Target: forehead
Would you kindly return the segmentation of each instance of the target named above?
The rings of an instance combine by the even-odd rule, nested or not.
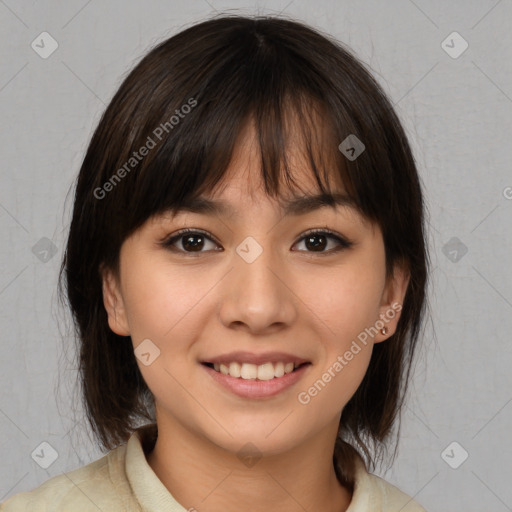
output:
[[[328,194],[321,193],[313,194],[301,195],[275,200],[276,206],[280,208],[285,216],[298,216],[313,212],[321,208],[330,208],[334,210],[340,207],[348,208],[357,211],[357,208],[353,199],[349,196],[343,193],[338,193]],[[240,210],[247,202],[242,200],[237,202],[227,199],[211,199],[204,196],[200,196],[186,201],[180,206],[179,211],[207,215],[225,216],[230,217],[237,214]]]
[[[339,153],[336,146],[332,142],[332,134],[327,133],[325,125],[319,123],[317,133],[306,141],[302,128],[298,126],[297,115],[292,111],[287,118],[286,140],[283,141],[284,151],[280,156],[279,193],[279,202],[286,202],[300,196],[318,195],[322,192],[312,166],[325,177],[320,179],[329,192],[340,194],[347,194],[341,177]],[[201,197],[216,198],[222,197],[233,202],[240,198],[251,201],[260,199],[267,195],[265,188],[265,181],[270,176],[265,176],[262,159],[262,151],[265,151],[265,144],[251,119],[245,126],[238,136],[231,157],[230,163],[221,181],[208,191],[202,191]]]
[[[249,127],[237,141],[230,163],[223,178],[215,187],[187,200],[180,205],[179,212],[187,212],[224,217],[232,217],[242,213],[244,208],[254,205],[261,207],[265,202],[285,216],[299,216],[327,207],[334,210],[341,206],[357,211],[356,203],[346,192],[339,176],[335,173],[333,165],[330,173],[328,190],[321,190],[308,161],[296,145],[291,145],[286,155],[288,171],[291,175],[292,184],[286,180],[281,172],[278,195],[270,197],[265,188],[265,178],[262,171],[260,147],[254,129]]]

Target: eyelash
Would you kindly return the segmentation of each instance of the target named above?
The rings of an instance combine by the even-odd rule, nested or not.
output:
[[[342,250],[351,248],[355,243],[328,229],[324,228],[322,230],[316,229],[307,230],[294,244],[295,245],[309,236],[316,235],[327,235],[327,237],[335,240],[339,245],[336,249],[332,249],[327,251],[322,251],[318,252],[314,251],[298,251],[322,256],[334,254]],[[197,235],[202,235],[209,239],[216,244],[220,245],[212,234],[205,230],[185,228],[163,241],[161,245],[173,251],[185,254],[189,256],[196,257],[201,254],[210,251],[186,251],[173,246],[175,242],[186,235],[194,234]]]

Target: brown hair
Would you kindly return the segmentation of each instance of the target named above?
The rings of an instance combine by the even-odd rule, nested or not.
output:
[[[100,269],[104,266],[118,272],[120,248],[124,240],[152,216],[169,209],[178,210],[183,201],[207,191],[220,181],[228,167],[238,135],[251,119],[255,123],[261,150],[261,170],[268,195],[278,196],[281,177],[293,182],[286,159],[289,113],[299,119],[304,150],[322,193],[329,194],[329,172],[337,172],[361,213],[382,228],[388,277],[396,264],[405,265],[411,276],[396,332],[387,341],[375,345],[367,373],[357,391],[343,410],[333,460],[339,480],[352,486],[356,448],[372,466],[375,456],[385,445],[401,409],[424,313],[428,261],[424,233],[424,209],[419,178],[408,140],[389,100],[375,80],[348,48],[304,24],[282,18],[223,16],[194,25],[155,46],[124,80],[103,115],[93,135],[77,179],[71,225],[60,275],[60,293],[65,278],[66,292],[76,329],[82,396],[88,420],[103,449],[111,449],[126,441],[142,418],[155,422],[153,397],[139,371],[129,337],[125,339],[110,330],[103,302]],[[337,147],[350,133],[356,135],[366,147],[356,160],[347,159]],[[313,112],[320,112],[327,137],[320,136]],[[142,158],[142,147],[150,148]]]

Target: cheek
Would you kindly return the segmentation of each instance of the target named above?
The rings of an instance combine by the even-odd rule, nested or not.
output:
[[[326,339],[337,345],[339,349],[343,349],[343,344],[357,336],[364,329],[373,325],[378,318],[382,291],[384,283],[384,275],[378,265],[372,266],[354,262],[352,264],[337,268],[328,273],[323,270],[316,273],[311,273],[307,281],[303,283],[299,293],[308,309],[316,313],[309,318],[318,320],[318,327],[327,335]]]
[[[328,364],[318,370],[298,392],[297,397],[298,407],[306,411],[308,418],[319,426],[329,419],[339,418],[344,408],[358,389],[366,373],[371,355],[371,346],[360,346],[359,352],[348,362],[342,352],[329,360]]]
[[[124,298],[134,350],[144,340],[149,339],[156,347],[148,344],[152,359],[151,363],[147,365],[137,357],[137,364],[145,382],[157,398],[165,400],[166,406],[174,410],[179,410],[188,397],[182,390],[190,387],[190,348],[201,327],[200,322],[193,321],[206,303],[202,300],[213,285],[206,276],[194,271],[190,268],[184,268],[178,272],[164,261],[156,259],[131,258],[126,260],[126,270],[124,281]]]
[[[154,339],[160,344],[166,340],[173,339],[173,333],[177,333],[188,315],[193,315],[201,306],[201,302],[212,285],[206,275],[200,275],[191,268],[184,268],[178,272],[158,259],[150,261],[145,260],[133,261],[131,271],[126,273],[125,282],[125,304],[132,334],[132,338],[135,343],[144,338]]]
[[[313,416],[323,417],[326,411],[330,411],[331,415],[338,414],[357,390],[367,370],[372,352],[372,340],[365,330],[373,326],[379,317],[379,309],[384,282],[384,267],[377,262],[362,259],[332,270],[329,274],[319,272],[308,279],[309,286],[304,285],[301,291],[304,302],[314,314],[307,316],[313,324],[309,328],[318,335],[319,340],[323,346],[322,355],[316,370],[304,385],[298,398],[300,404],[308,407]],[[314,281],[317,285],[311,286]]]
[[[297,398],[300,405],[308,408],[308,414],[319,422],[325,419],[326,414],[333,418],[340,413],[359,387],[367,371],[371,356],[373,346],[371,338],[366,335],[365,329],[373,325],[378,317],[378,291],[374,283],[352,282],[348,279],[331,279],[329,286],[325,285],[322,290],[327,291],[326,295],[314,297],[310,295],[308,304],[315,304],[315,315],[309,315],[313,322],[311,329],[317,335],[322,347],[316,367],[299,391]]]

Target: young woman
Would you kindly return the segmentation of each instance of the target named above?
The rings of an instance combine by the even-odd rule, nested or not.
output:
[[[2,511],[234,511],[421,511],[425,509],[402,491],[369,472],[381,458],[400,413],[424,313],[427,267],[421,186],[407,139],[389,100],[364,66],[345,47],[303,24],[278,18],[220,17],[192,26],[152,49],[126,78],[106,110],[92,138],[77,180],[73,214],[61,276],[76,325],[84,407],[102,449],[110,453],[86,466],[51,479],[32,491],[15,495],[2,506]]]

